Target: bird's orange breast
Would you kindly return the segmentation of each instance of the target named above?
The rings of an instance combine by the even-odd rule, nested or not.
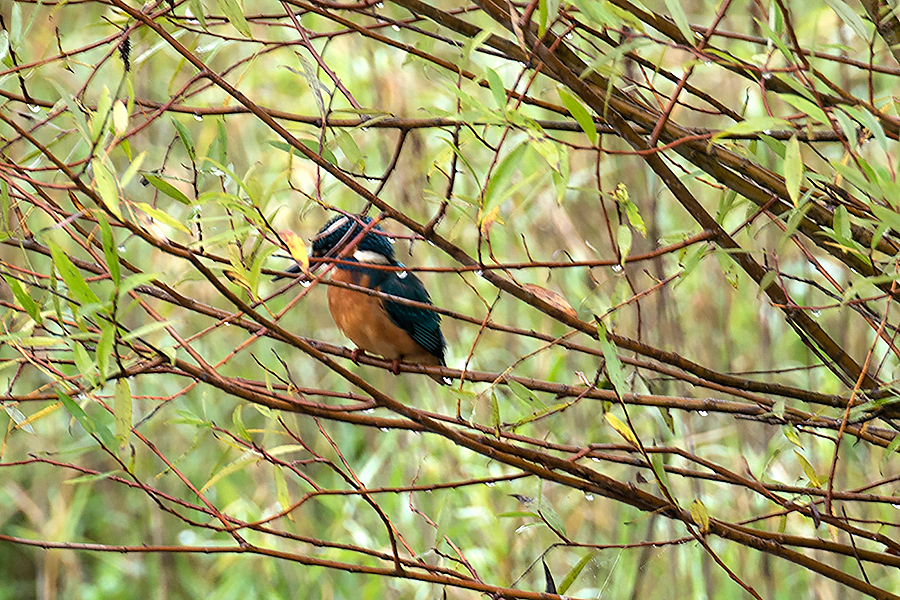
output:
[[[439,359],[428,352],[412,339],[409,334],[393,322],[384,307],[381,299],[367,294],[335,286],[329,286],[327,296],[330,311],[335,322],[344,334],[358,347],[367,352],[381,356],[389,360],[401,359],[411,362],[427,365],[439,365]],[[338,268],[332,277],[334,281],[350,283],[364,287],[370,287],[369,277],[363,272]]]

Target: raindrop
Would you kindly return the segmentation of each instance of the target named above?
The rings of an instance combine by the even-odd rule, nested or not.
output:
[[[763,130],[762,133],[766,135],[771,135],[772,133],[772,131],[767,129],[765,130]]]
[[[900,509],[900,504],[898,504],[894,503],[893,505],[892,503],[892,507],[896,509]]]
[[[388,433],[389,429],[385,427],[380,427],[379,430],[386,433],[387,431]]]
[[[397,277],[400,279],[404,279],[407,277],[408,273],[406,271],[402,271],[397,273]]]
[[[203,119],[202,115],[198,114],[193,114],[194,118],[197,121],[201,121],[201,123]]]
[[[702,410],[698,412],[699,415],[703,417],[708,416],[708,412],[704,410]]]
[[[125,247],[124,246],[120,246],[116,249],[120,252],[124,252],[125,251]]]
[[[226,173],[220,169],[216,168],[212,168],[210,171],[211,175],[219,177],[222,176]]]
[[[491,481],[489,481],[484,484],[488,487],[493,487],[495,486],[495,482]]]
[[[597,457],[591,457],[591,459],[593,462],[597,462],[597,463],[601,462],[601,459]]]
[[[36,113],[40,112],[41,108],[41,107],[37,105],[33,105],[29,104],[28,107],[31,112]]]
[[[813,309],[815,310],[810,311],[812,316],[817,317],[821,315],[821,311],[817,309]]]
[[[400,31],[400,27],[398,25],[394,24],[393,26],[392,24],[392,29],[395,31],[399,32]]]
[[[435,243],[430,240],[427,241],[427,242],[430,246],[435,247],[436,247]]]
[[[383,7],[384,9],[384,4],[383,2],[379,2],[376,4],[376,8],[382,9]]]
[[[483,271],[479,269],[474,271],[474,274],[479,277],[483,276]]]
[[[614,265],[610,268],[616,273],[620,273],[623,271],[623,267],[619,264],[615,264],[617,265]]]
[[[591,493],[585,492],[584,497],[586,501],[593,501],[594,499],[594,495]]]
[[[570,32],[565,35],[565,39],[573,39],[574,35]]]
[[[307,288],[311,286],[312,282],[308,280],[304,280],[302,281],[301,282],[301,286]]]

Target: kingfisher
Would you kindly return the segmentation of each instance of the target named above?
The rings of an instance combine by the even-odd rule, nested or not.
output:
[[[435,366],[446,366],[444,355],[446,344],[440,328],[440,316],[436,312],[395,302],[342,287],[332,285],[328,287],[327,296],[330,313],[339,328],[357,347],[353,358],[358,357],[360,351],[378,355],[393,362],[394,372],[398,373],[400,361]],[[312,256],[339,258],[342,262],[335,265],[331,281],[351,284],[379,291],[397,297],[432,305],[429,294],[418,277],[409,271],[372,268],[382,266],[404,269],[404,265],[395,259],[393,246],[387,235],[378,224],[372,225],[372,218],[341,214],[330,219],[312,240]],[[365,232],[353,248],[340,257],[342,250]],[[442,385],[448,383],[441,376],[430,376]]]

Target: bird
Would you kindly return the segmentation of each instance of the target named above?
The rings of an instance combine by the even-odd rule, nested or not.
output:
[[[328,287],[327,298],[330,312],[334,321],[343,334],[357,346],[352,358],[357,359],[361,351],[380,356],[393,362],[393,372],[398,375],[400,361],[433,366],[446,366],[444,355],[446,343],[440,328],[440,315],[433,311],[396,302],[343,287],[333,285]],[[419,278],[409,271],[372,268],[382,266],[404,269],[404,265],[395,259],[393,244],[378,224],[371,225],[373,218],[340,214],[330,219],[312,240],[312,257],[339,257],[342,262],[336,263],[331,281],[352,284],[421,303],[433,305],[427,290]],[[340,256],[345,247],[359,238],[365,227],[365,233],[345,256]],[[443,377],[430,375],[439,384],[449,383]]]

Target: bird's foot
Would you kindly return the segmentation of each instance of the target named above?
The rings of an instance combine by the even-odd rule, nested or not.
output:
[[[360,348],[356,348],[351,352],[350,357],[353,362],[358,365],[360,356],[365,355],[365,351]]]
[[[400,374],[400,359],[394,359],[392,362],[391,370],[395,376]]]

